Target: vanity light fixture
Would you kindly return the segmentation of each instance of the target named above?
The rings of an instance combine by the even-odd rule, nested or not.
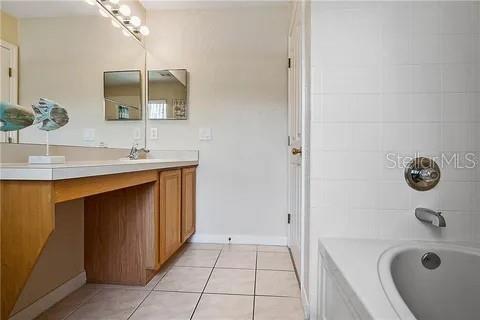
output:
[[[120,28],[121,27],[119,23],[116,19],[112,18],[111,20],[112,26],[116,28]]]
[[[126,36],[134,36],[138,41],[142,42],[142,36],[146,36],[150,33],[149,29],[146,25],[142,25],[142,21],[138,16],[132,15],[132,10],[128,5],[124,4],[120,4],[120,0],[84,0],[90,5],[94,5],[96,2],[99,9],[99,13],[104,17],[112,17],[111,24],[116,28],[122,28],[122,33]]]
[[[100,15],[106,18],[110,17],[109,16],[109,14],[107,10],[101,7],[100,6],[99,11]]]
[[[147,26],[143,25],[144,26],[141,26],[139,30],[142,35],[144,36],[148,36],[150,32],[149,28]]]
[[[131,14],[131,10],[129,6],[124,4],[122,4],[119,8],[119,12],[125,17],[129,17]]]
[[[140,27],[141,25],[141,19],[136,16],[132,16],[130,19],[130,24],[134,27]]]

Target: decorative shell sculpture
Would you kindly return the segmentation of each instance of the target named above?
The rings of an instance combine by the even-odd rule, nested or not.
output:
[[[2,102],[0,102],[0,131],[17,131],[35,124],[40,123],[39,128],[40,130],[49,131],[55,130],[64,126],[70,121],[66,109],[55,102],[44,98],[40,98],[40,101],[33,105],[31,110],[18,105]]]

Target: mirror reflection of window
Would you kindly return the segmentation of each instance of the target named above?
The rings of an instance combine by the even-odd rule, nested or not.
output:
[[[136,70],[137,71],[120,71],[104,72],[104,87],[105,109],[105,120],[142,120],[141,76],[140,71]]]
[[[188,118],[187,111],[187,96],[188,92],[187,83],[187,71],[184,69],[172,69],[168,70],[156,70],[148,72],[148,110],[149,119],[156,120],[184,120]]]
[[[149,117],[151,119],[165,119],[167,116],[167,101],[165,100],[153,100],[149,101],[149,106],[150,110]]]

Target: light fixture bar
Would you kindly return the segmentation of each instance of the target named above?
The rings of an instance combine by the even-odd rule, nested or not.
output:
[[[96,4],[97,3],[101,12],[108,13],[112,18],[112,25],[115,20],[118,24],[123,30],[124,35],[132,35],[143,46],[142,40],[142,36],[148,35],[148,33],[142,32],[140,31],[149,29],[145,25],[141,25],[141,20],[135,16],[131,16],[131,11],[129,7],[125,4],[121,5],[119,0],[96,0]],[[135,22],[136,26],[131,24],[132,17]]]

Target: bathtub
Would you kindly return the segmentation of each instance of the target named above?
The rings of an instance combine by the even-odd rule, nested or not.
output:
[[[439,320],[461,320],[480,319],[480,250],[471,247],[448,244],[426,243],[412,243],[391,248],[384,252],[379,259],[378,272],[384,290],[390,302],[400,319]],[[430,269],[422,263],[422,256],[426,257],[432,253],[440,258],[440,265],[433,264]]]
[[[386,320],[403,320],[407,319],[428,320],[463,320],[480,319],[480,243],[467,243],[381,240],[322,238],[319,242],[319,265],[316,314],[312,319],[347,320],[371,319]],[[427,263],[425,264],[433,269],[427,269],[421,261],[425,253],[433,253],[441,259],[439,265]]]

